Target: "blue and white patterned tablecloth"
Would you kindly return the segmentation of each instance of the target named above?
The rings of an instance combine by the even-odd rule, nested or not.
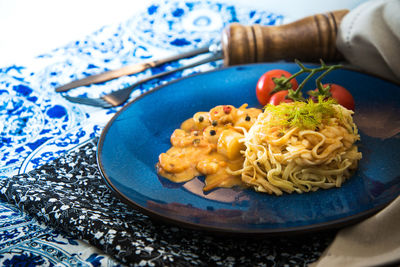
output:
[[[149,4],[148,8],[138,13],[129,20],[117,25],[104,27],[83,39],[72,42],[66,46],[41,55],[21,66],[11,66],[0,69],[0,180],[35,169],[55,159],[97,136],[106,123],[119,108],[102,109],[68,103],[59,93],[54,92],[55,87],[89,75],[154,58],[160,58],[219,41],[222,28],[232,22],[239,22],[243,24],[258,24],[271,25],[282,24],[286,18],[282,13],[265,9],[255,9],[247,6],[207,1],[186,1],[171,1]],[[74,265],[87,266],[116,266],[120,264],[110,256],[81,240],[76,240],[45,225],[41,224],[14,206],[0,199],[0,266],[13,266],[29,263],[33,266]],[[170,64],[132,76],[128,76],[102,84],[88,86],[70,91],[69,94],[96,97],[133,83],[148,75],[185,64],[185,60]],[[220,66],[221,61],[197,67],[142,86],[132,93],[131,100],[157,85],[182,76],[186,76],[196,72],[208,70]]]
[[[71,104],[54,91],[54,87],[85,76],[154,58],[159,58],[206,45],[219,40],[222,28],[231,22],[239,21],[245,24],[258,23],[270,25],[282,23],[284,16],[266,11],[259,11],[216,2],[200,1],[187,2],[177,1],[168,1],[161,4],[152,4],[145,10],[131,19],[119,25],[104,27],[83,39],[72,42],[68,45],[37,57],[26,66],[12,66],[0,69],[0,174],[2,179],[34,169],[54,159],[99,134],[102,128],[117,109],[106,110]],[[72,239],[44,225],[39,224],[14,206],[2,201],[0,205],[0,264],[10,266],[30,262],[35,265],[52,265],[62,262],[72,264],[113,266],[118,264],[107,255],[83,241]],[[81,88],[71,91],[71,95],[97,96],[132,83],[155,72],[162,71],[164,67],[133,76],[121,78],[107,83]],[[216,67],[210,64],[170,76],[169,79]],[[142,86],[132,94],[132,99],[147,90],[166,80]],[[171,68],[185,63],[181,62],[168,65],[164,68]]]

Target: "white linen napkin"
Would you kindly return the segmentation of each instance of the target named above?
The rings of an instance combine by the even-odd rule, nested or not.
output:
[[[337,47],[351,64],[367,72],[381,76],[390,80],[400,82],[400,0],[372,0],[362,4],[351,11],[343,18],[339,29],[337,41]]]
[[[388,206],[373,216],[362,222],[354,226],[343,229],[339,231],[331,245],[327,248],[318,261],[310,265],[310,267],[334,267],[339,266],[354,267],[358,266],[362,267],[375,266],[380,266],[390,264],[399,263],[400,259],[400,229],[399,225],[400,217],[400,196]]]

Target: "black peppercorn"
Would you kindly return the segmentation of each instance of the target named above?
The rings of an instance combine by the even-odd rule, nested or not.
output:
[[[245,119],[246,121],[250,121],[251,119],[252,118],[248,115],[246,115]]]
[[[200,121],[198,122],[202,122],[204,119],[204,117],[203,116],[199,116],[198,120]]]
[[[217,126],[218,122],[215,120],[212,121],[212,126]]]
[[[209,132],[211,136],[213,136],[217,133],[216,132],[215,130],[210,130],[210,132]]]

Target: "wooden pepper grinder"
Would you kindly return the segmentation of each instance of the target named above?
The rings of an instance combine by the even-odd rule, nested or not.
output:
[[[321,59],[327,62],[332,61],[338,61],[344,59],[336,47],[336,40],[338,28],[342,18],[350,11],[346,10],[339,10],[323,14],[313,15],[288,24],[277,26],[264,26],[258,25],[244,26],[238,23],[231,24],[222,32],[222,45],[225,65],[233,65],[249,63],[274,61],[281,60],[293,61],[295,59],[306,62],[315,62]]]

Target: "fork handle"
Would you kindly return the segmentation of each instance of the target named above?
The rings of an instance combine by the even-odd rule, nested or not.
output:
[[[346,10],[338,10],[323,14],[319,14],[307,17],[288,24],[277,26],[262,26],[258,25],[244,26],[238,23],[234,23],[225,28],[222,34],[222,45],[225,65],[232,65],[259,62],[264,62],[280,60],[285,60],[292,61],[297,58],[302,61],[313,62],[322,59],[325,61],[335,61],[342,60],[343,56],[339,52],[336,47],[336,40],[338,28],[342,18],[350,11]]]

